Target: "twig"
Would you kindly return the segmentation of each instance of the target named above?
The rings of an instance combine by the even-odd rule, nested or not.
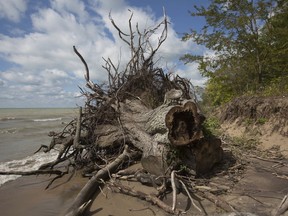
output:
[[[51,180],[47,186],[46,186],[45,190],[49,188],[55,180],[60,178],[64,176],[64,174],[67,174],[69,172],[65,173],[62,173]]]
[[[264,161],[275,163],[279,164],[283,164],[283,161],[276,160],[272,159],[268,159],[253,155],[250,155],[251,157]]]
[[[175,182],[175,171],[174,169],[171,173],[171,184],[173,192],[173,199],[172,210],[174,211],[176,208],[177,196],[177,192]]]
[[[150,210],[152,212],[154,216],[156,216],[156,213],[153,211],[154,210],[149,207],[144,207],[146,208],[136,209],[129,209],[129,211],[139,211]]]
[[[184,181],[179,180],[186,192],[193,206],[200,212],[202,212],[202,211],[194,202],[194,201],[191,196],[186,186],[183,182]]]
[[[271,173],[274,175],[279,178],[285,179],[288,180],[288,176],[283,174],[284,175],[280,175],[277,173]]]
[[[278,208],[277,209],[275,214],[273,215],[275,216],[279,216],[285,212],[287,211],[288,207],[288,195],[286,195],[282,200]]]

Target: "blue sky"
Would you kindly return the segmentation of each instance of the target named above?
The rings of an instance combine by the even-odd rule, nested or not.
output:
[[[200,5],[207,4],[207,1],[187,0],[57,0],[36,1],[32,0],[0,0],[0,108],[7,107],[74,107],[84,99],[79,98],[80,92],[78,86],[85,87],[83,65],[73,52],[72,48],[74,44],[89,64],[91,79],[95,82],[105,82],[107,78],[107,72],[101,67],[104,63],[102,57],[112,59],[116,64],[121,57],[121,65],[129,60],[128,48],[118,37],[117,33],[111,24],[108,16],[110,11],[117,25],[124,31],[128,29],[128,19],[130,15],[129,8],[133,13],[133,24],[138,23],[142,29],[155,25],[161,21],[163,14],[163,5],[170,22],[167,39],[158,52],[160,60],[157,64],[165,70],[190,79],[193,84],[203,86],[206,80],[200,76],[196,64],[183,65],[178,58],[185,53],[190,52],[197,54],[205,54],[205,48],[198,46],[191,41],[181,42],[181,33],[188,32],[191,28],[198,29],[204,24],[202,19],[192,18],[187,11],[192,10],[194,4]]]

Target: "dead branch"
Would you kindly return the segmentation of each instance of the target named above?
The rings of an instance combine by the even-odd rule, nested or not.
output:
[[[115,189],[114,191],[116,192],[118,191],[124,194],[131,196],[136,197],[143,200],[147,200],[146,201],[158,206],[166,212],[171,214],[175,214],[178,215],[181,211],[177,209],[173,209],[158,198],[152,195],[147,194],[143,192],[137,191],[127,186],[113,182],[114,183],[109,183],[109,186]]]
[[[202,192],[201,195],[203,197],[215,204],[216,206],[222,209],[227,212],[235,212],[238,210],[235,207],[229,204],[225,201],[219,197],[218,197],[211,193],[206,191],[207,192]]]
[[[86,82],[89,82],[90,80],[89,69],[87,64],[85,60],[82,56],[78,51],[74,45],[73,48],[73,49],[76,54],[80,59],[84,65],[85,67],[86,72],[85,76]]]
[[[79,141],[81,133],[81,129],[82,113],[82,107],[79,107],[79,113],[77,119],[76,133],[73,141],[73,146],[75,149],[79,148]]]
[[[19,175],[23,176],[38,175],[52,174],[59,175],[67,174],[67,172],[65,172],[58,170],[35,170],[31,171],[8,171],[6,172],[0,171],[0,175]]]
[[[274,216],[279,216],[284,213],[288,210],[288,195],[285,195],[280,204],[276,210],[276,214],[275,212]]]
[[[114,173],[118,166],[124,162],[127,158],[131,157],[128,150],[128,146],[125,146],[125,148],[122,154],[117,157],[114,161],[110,163],[104,168],[103,168],[96,173],[87,183],[78,194],[70,208],[67,212],[66,216],[73,216],[80,215],[79,213],[83,211],[80,207],[86,203],[90,200],[92,196],[102,183],[99,182],[100,179],[106,180],[109,176],[110,174]]]
[[[179,180],[179,181],[182,185],[182,186],[185,190],[193,206],[200,212],[202,212],[202,211],[194,202],[193,198],[191,196],[189,191],[186,186],[182,180]]]

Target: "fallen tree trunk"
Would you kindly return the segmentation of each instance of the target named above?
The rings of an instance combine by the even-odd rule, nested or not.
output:
[[[152,110],[147,108],[140,100],[127,100],[119,104],[119,106],[113,105],[114,109],[118,110],[120,114],[119,118],[122,126],[104,125],[98,126],[97,137],[97,145],[106,148],[119,145],[124,142],[129,142],[142,152],[142,157],[141,162],[144,169],[150,173],[158,176],[167,174],[180,165],[183,165],[192,170],[197,174],[204,174],[209,171],[212,167],[222,159],[223,151],[221,147],[221,140],[213,136],[205,137],[203,133],[203,128],[202,124],[205,118],[201,113],[194,101],[190,100],[186,100],[176,104],[164,104]]]
[[[126,104],[122,104],[121,117],[124,128],[128,131],[127,135],[134,146],[140,149],[143,153],[141,162],[144,169],[150,173],[158,176],[167,174],[176,167],[182,164],[193,170],[198,174],[202,174],[208,172],[217,162],[221,161],[223,153],[220,139],[213,137],[204,137],[202,129],[202,124],[205,118],[192,100],[185,100],[181,104],[173,105],[163,104],[155,109],[148,111],[138,103],[138,106],[131,107],[137,107],[137,111],[129,112],[126,108]],[[129,105],[133,104],[130,100]]]

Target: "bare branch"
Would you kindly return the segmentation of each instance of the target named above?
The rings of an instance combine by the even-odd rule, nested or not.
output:
[[[88,66],[86,62],[82,56],[77,50],[75,46],[73,46],[73,49],[76,54],[81,60],[85,67],[86,73],[85,78],[88,83],[90,79],[89,73],[89,69]]]

